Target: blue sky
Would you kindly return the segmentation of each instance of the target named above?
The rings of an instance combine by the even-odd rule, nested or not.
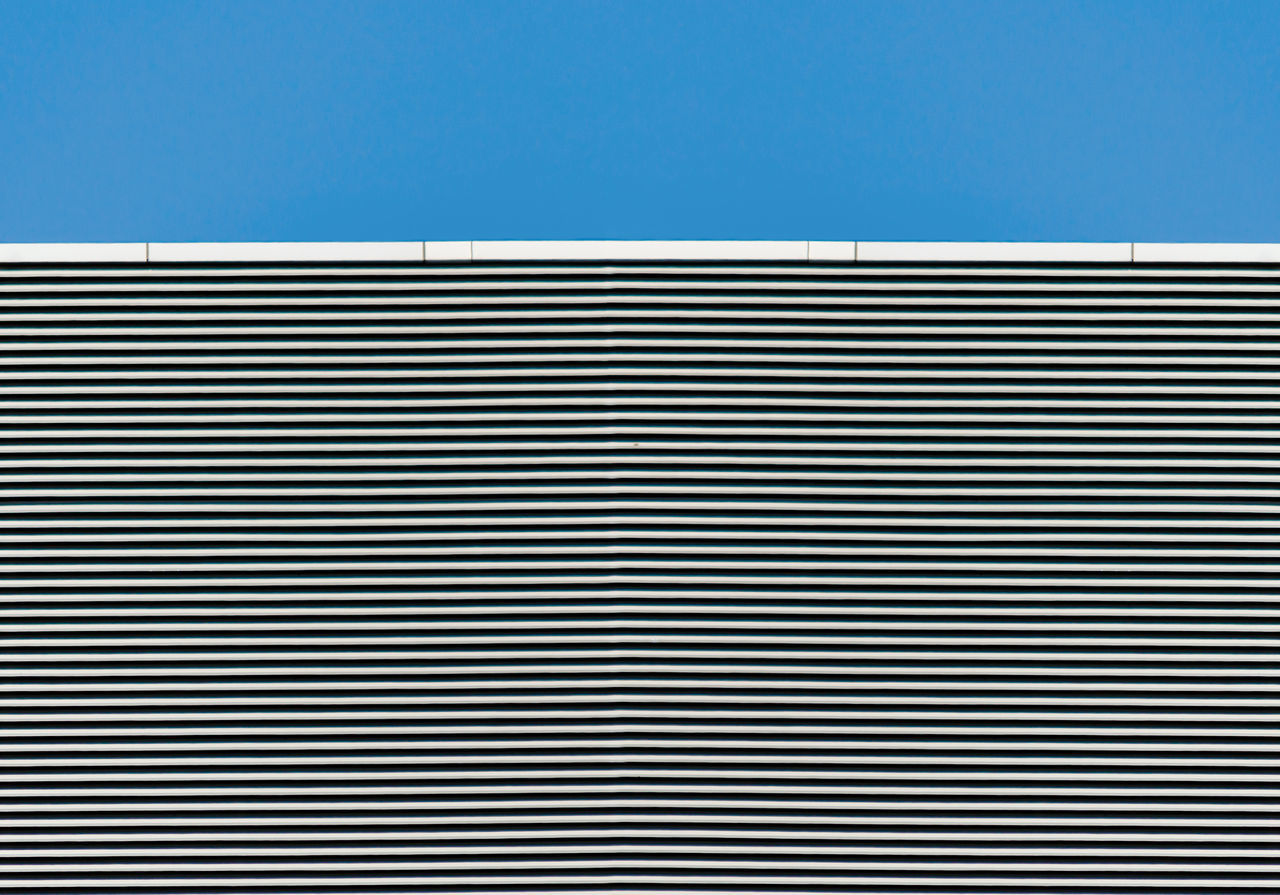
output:
[[[638,0],[634,2],[271,2],[83,2],[0,0],[0,241],[291,240],[669,238],[1280,241],[1280,2],[983,2],[739,2]]]

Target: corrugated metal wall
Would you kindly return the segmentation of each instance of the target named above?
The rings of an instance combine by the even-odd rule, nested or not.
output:
[[[63,893],[647,892],[822,893],[1222,892],[1279,888],[1277,512],[1279,270],[1273,266],[482,265],[7,267],[0,271],[2,551],[0,890]]]

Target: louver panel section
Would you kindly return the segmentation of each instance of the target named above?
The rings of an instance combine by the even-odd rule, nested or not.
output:
[[[1253,893],[1280,889],[1280,267],[1257,264],[1046,264],[489,260],[468,250],[447,263],[218,263],[58,261],[0,267],[0,893],[735,893]]]

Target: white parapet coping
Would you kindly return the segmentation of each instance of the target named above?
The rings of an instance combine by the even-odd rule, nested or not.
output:
[[[154,263],[183,262],[325,262],[338,260],[360,262],[421,262],[424,258],[424,244],[420,242],[254,242],[232,243],[205,242],[201,243],[148,243],[148,260]]]
[[[422,261],[430,263],[450,263],[469,262],[473,260],[473,243],[469,241],[450,241],[446,242],[423,242]]]
[[[808,246],[808,261],[818,263],[853,263],[857,261],[857,255],[858,243],[851,241],[809,241]]]
[[[1059,263],[1129,263],[1132,259],[1132,243],[950,242],[857,242],[857,261],[865,263],[903,262],[921,263],[954,262],[1026,263],[1054,262]]]
[[[25,264],[30,263],[145,263],[147,259],[147,243],[0,243],[0,263]]]
[[[86,264],[347,263],[446,264],[535,262],[648,262],[880,264],[1280,264],[1280,243],[978,242],[774,241],[525,241],[499,241],[96,243],[0,243],[0,264]]]
[[[1133,243],[1133,260],[1137,263],[1245,263],[1274,264],[1280,263],[1280,244],[1274,243]]]
[[[808,242],[802,241],[582,241],[477,241],[472,243],[472,257],[474,261],[725,261],[779,261],[802,262],[808,260]]]

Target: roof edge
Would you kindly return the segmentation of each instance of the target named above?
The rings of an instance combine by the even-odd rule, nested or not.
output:
[[[0,264],[111,263],[381,263],[562,262],[659,262],[666,261],[831,263],[1201,263],[1280,264],[1280,243],[995,242],[968,242],[631,240],[499,241],[108,243],[0,243]]]

